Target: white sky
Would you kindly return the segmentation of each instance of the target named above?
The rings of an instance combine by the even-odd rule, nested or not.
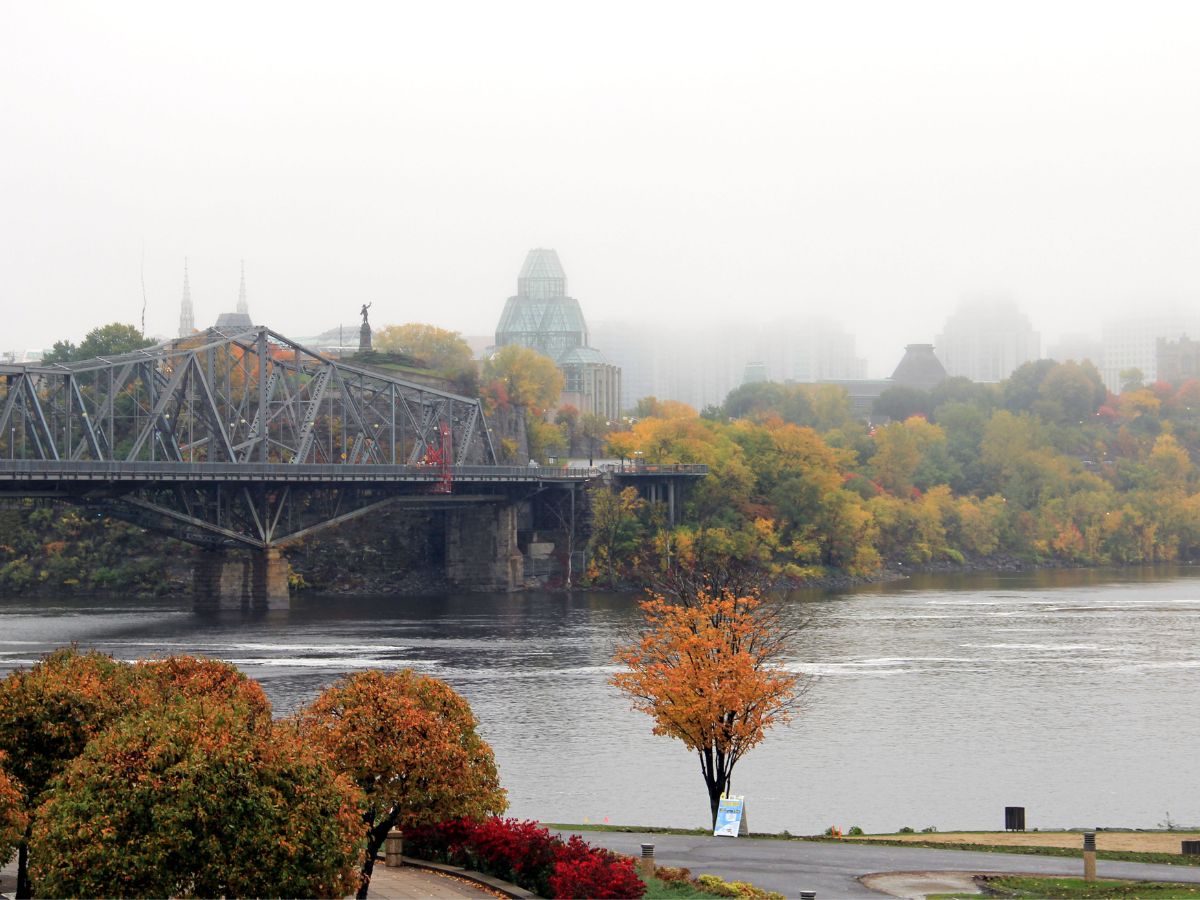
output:
[[[356,319],[359,303],[372,301],[372,324],[421,320],[475,335],[492,331],[529,247],[555,247],[588,318],[760,318],[825,312],[852,328],[875,374],[890,372],[907,341],[931,341],[963,294],[1011,293],[1049,343],[1061,331],[1097,331],[1102,317],[1167,301],[1200,305],[1200,3],[516,3],[69,3],[7,1],[0,17],[0,350],[46,346],[112,320],[139,321],[144,253],[149,333],[176,333],[184,255],[189,257],[198,325],[235,306],[239,259],[245,258],[254,320],[297,336]]]

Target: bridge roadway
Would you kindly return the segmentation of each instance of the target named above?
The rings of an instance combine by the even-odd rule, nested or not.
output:
[[[232,462],[147,462],[0,460],[0,492],[25,495],[32,493],[46,495],[49,484],[66,494],[88,484],[128,484],[159,483],[184,484],[221,483],[322,484],[435,484],[444,480],[444,471],[440,466],[372,464],[299,464]],[[709,471],[706,465],[668,464],[591,467],[549,467],[458,465],[450,467],[451,482],[476,486],[501,485],[579,484],[610,475],[619,479],[636,481],[702,477]]]

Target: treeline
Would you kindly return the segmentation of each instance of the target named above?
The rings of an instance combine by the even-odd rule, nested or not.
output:
[[[701,415],[679,404],[642,401],[642,417],[630,429],[608,436],[609,454],[654,463],[705,463],[711,474],[689,493],[683,523],[672,529],[631,491],[595,496],[589,575],[595,584],[640,581],[673,559],[734,557],[757,561],[777,575],[802,580],[837,573],[869,577],[884,568],[990,562],[1015,558],[1031,564],[1134,564],[1191,559],[1200,553],[1200,493],[1194,456],[1200,443],[1200,382],[1142,384],[1134,371],[1118,396],[1107,392],[1094,366],[1043,360],[1020,367],[1007,382],[990,386],[952,377],[931,391],[891,388],[876,402],[876,415],[893,421],[872,428],[851,415],[847,395],[840,387],[763,383],[743,386]]]
[[[142,597],[164,594],[178,587],[191,574],[184,568],[191,555],[177,542],[148,534],[140,528],[80,508],[63,505],[0,509],[0,594],[76,591],[107,591]]]

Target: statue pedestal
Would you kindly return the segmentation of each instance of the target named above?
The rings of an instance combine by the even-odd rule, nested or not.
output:
[[[365,320],[360,329],[359,352],[367,352],[372,350],[372,330],[369,324]]]

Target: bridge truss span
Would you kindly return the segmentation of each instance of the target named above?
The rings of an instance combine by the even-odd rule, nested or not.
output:
[[[262,326],[228,331],[214,329],[119,356],[52,365],[0,365],[0,464],[9,494],[52,496],[72,500],[198,543],[232,543],[263,548],[368,511],[397,497],[383,483],[406,481],[395,473],[412,470],[406,493],[420,492],[430,479],[421,463],[434,458],[455,468],[495,467],[496,459],[480,401],[329,358]]]
[[[265,551],[302,539],[317,530],[397,504],[423,509],[512,504],[547,488],[579,490],[595,481],[639,484],[655,498],[664,491],[673,505],[674,485],[705,476],[706,467],[677,465],[562,468],[498,465],[480,401],[326,357],[261,326],[229,331],[214,329],[119,356],[52,365],[0,365],[0,501],[40,498],[74,503],[209,548],[239,547]]]
[[[52,461],[320,464],[415,464],[441,445],[442,426],[451,429],[456,464],[495,464],[495,458],[479,401],[338,361],[306,348],[263,326],[229,333],[215,329],[119,356],[55,365],[0,365],[0,458]]]

